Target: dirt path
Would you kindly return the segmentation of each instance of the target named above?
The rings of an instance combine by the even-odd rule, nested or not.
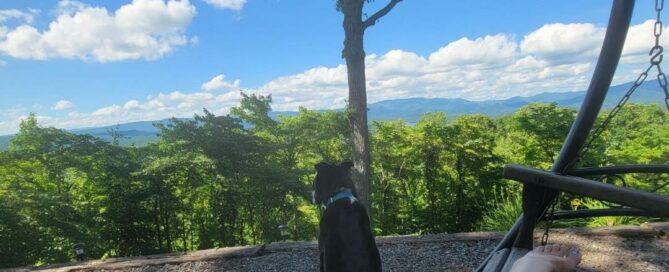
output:
[[[215,249],[192,252],[187,254],[168,254],[128,258],[120,258],[103,261],[92,261],[76,264],[61,264],[39,269],[29,268],[22,268],[3,271],[28,271],[32,270],[47,271],[123,271],[142,272],[167,271],[318,271],[318,255],[316,242],[283,242],[269,244],[265,246],[253,246]],[[666,234],[669,229],[669,223],[657,223],[639,227],[635,226],[589,229],[557,229],[550,234],[550,242],[578,246],[585,255],[578,271],[669,271],[669,239]],[[384,271],[470,271],[480,263],[501,238],[503,234],[490,232],[442,234],[412,236],[378,237],[377,242],[382,256]],[[540,238],[538,232],[535,238]]]

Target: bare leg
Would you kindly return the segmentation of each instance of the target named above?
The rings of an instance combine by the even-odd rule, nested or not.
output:
[[[580,262],[581,260],[581,255],[575,248],[571,248],[561,245],[548,245],[544,246],[539,246],[515,262],[511,269],[512,272],[527,272],[531,271],[536,272],[562,272],[573,271]]]

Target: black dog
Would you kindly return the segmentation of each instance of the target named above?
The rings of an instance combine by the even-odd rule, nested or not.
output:
[[[320,222],[319,246],[320,256],[320,270],[325,272],[342,271],[352,272],[365,271],[381,271],[381,259],[372,233],[369,219],[366,208],[357,200],[357,194],[349,172],[353,164],[349,162],[338,165],[334,165],[321,162],[315,165],[317,173],[313,185],[313,200],[315,204],[321,204],[326,207]]]

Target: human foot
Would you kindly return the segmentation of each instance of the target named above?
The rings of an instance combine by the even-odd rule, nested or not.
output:
[[[581,260],[581,255],[576,248],[568,248],[568,247],[561,245],[548,245],[544,246],[539,246],[515,262],[511,269],[512,272],[526,272],[530,271],[543,272],[560,272],[573,271],[580,262]]]

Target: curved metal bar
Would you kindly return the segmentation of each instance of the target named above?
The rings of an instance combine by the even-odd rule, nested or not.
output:
[[[613,5],[609,22],[604,39],[604,44],[597,60],[597,65],[590,81],[590,85],[573,124],[551,171],[563,173],[578,157],[578,153],[583,147],[593,125],[601,108],[618,65],[627,33],[634,8],[634,0],[616,0]]]
[[[632,15],[635,0],[616,0],[613,5],[602,49],[586,95],[575,120],[551,171],[563,173],[577,159],[578,155],[586,140],[600,111],[618,64]]]
[[[597,64],[586,95],[575,121],[552,168],[552,172],[564,172],[577,157],[580,150],[583,146],[600,110],[620,58],[625,39],[629,27],[635,0],[614,0],[609,19],[607,30]],[[533,235],[534,226],[541,213],[537,214],[527,214],[519,217],[515,225],[497,247],[508,247],[509,239],[514,236],[518,238]],[[544,211],[550,202],[555,198],[555,194],[547,198],[545,202],[539,205],[539,210]],[[489,258],[476,270],[483,271]]]
[[[614,0],[601,52],[586,95],[574,122],[557,158],[550,172],[563,173],[578,159],[579,152],[583,147],[592,128],[603,103],[615,72],[620,58],[634,8],[634,0]],[[532,249],[532,237],[537,220],[559,193],[552,189],[544,192],[545,197],[537,203],[528,203],[522,207],[526,215],[522,221],[514,246],[528,249]],[[523,203],[527,195],[540,193],[534,187],[527,184],[523,187]],[[545,191],[547,187],[542,186]]]
[[[656,165],[632,165],[616,166],[596,167],[592,167],[573,169],[567,171],[567,175],[580,176],[587,176],[604,175],[617,174],[640,173],[669,173],[669,165],[663,165],[660,164]]]
[[[640,209],[630,208],[612,208],[610,209],[589,209],[570,211],[565,211],[555,212],[552,216],[548,214],[544,215],[543,220],[551,219],[556,220],[570,219],[583,218],[595,217],[612,216],[649,216],[647,217],[660,216]]]
[[[478,272],[482,272],[485,268],[490,260],[496,252],[504,248],[510,248],[513,242],[517,235],[523,216],[522,213],[508,232],[507,232],[503,238],[491,252],[484,260],[474,271]]]

